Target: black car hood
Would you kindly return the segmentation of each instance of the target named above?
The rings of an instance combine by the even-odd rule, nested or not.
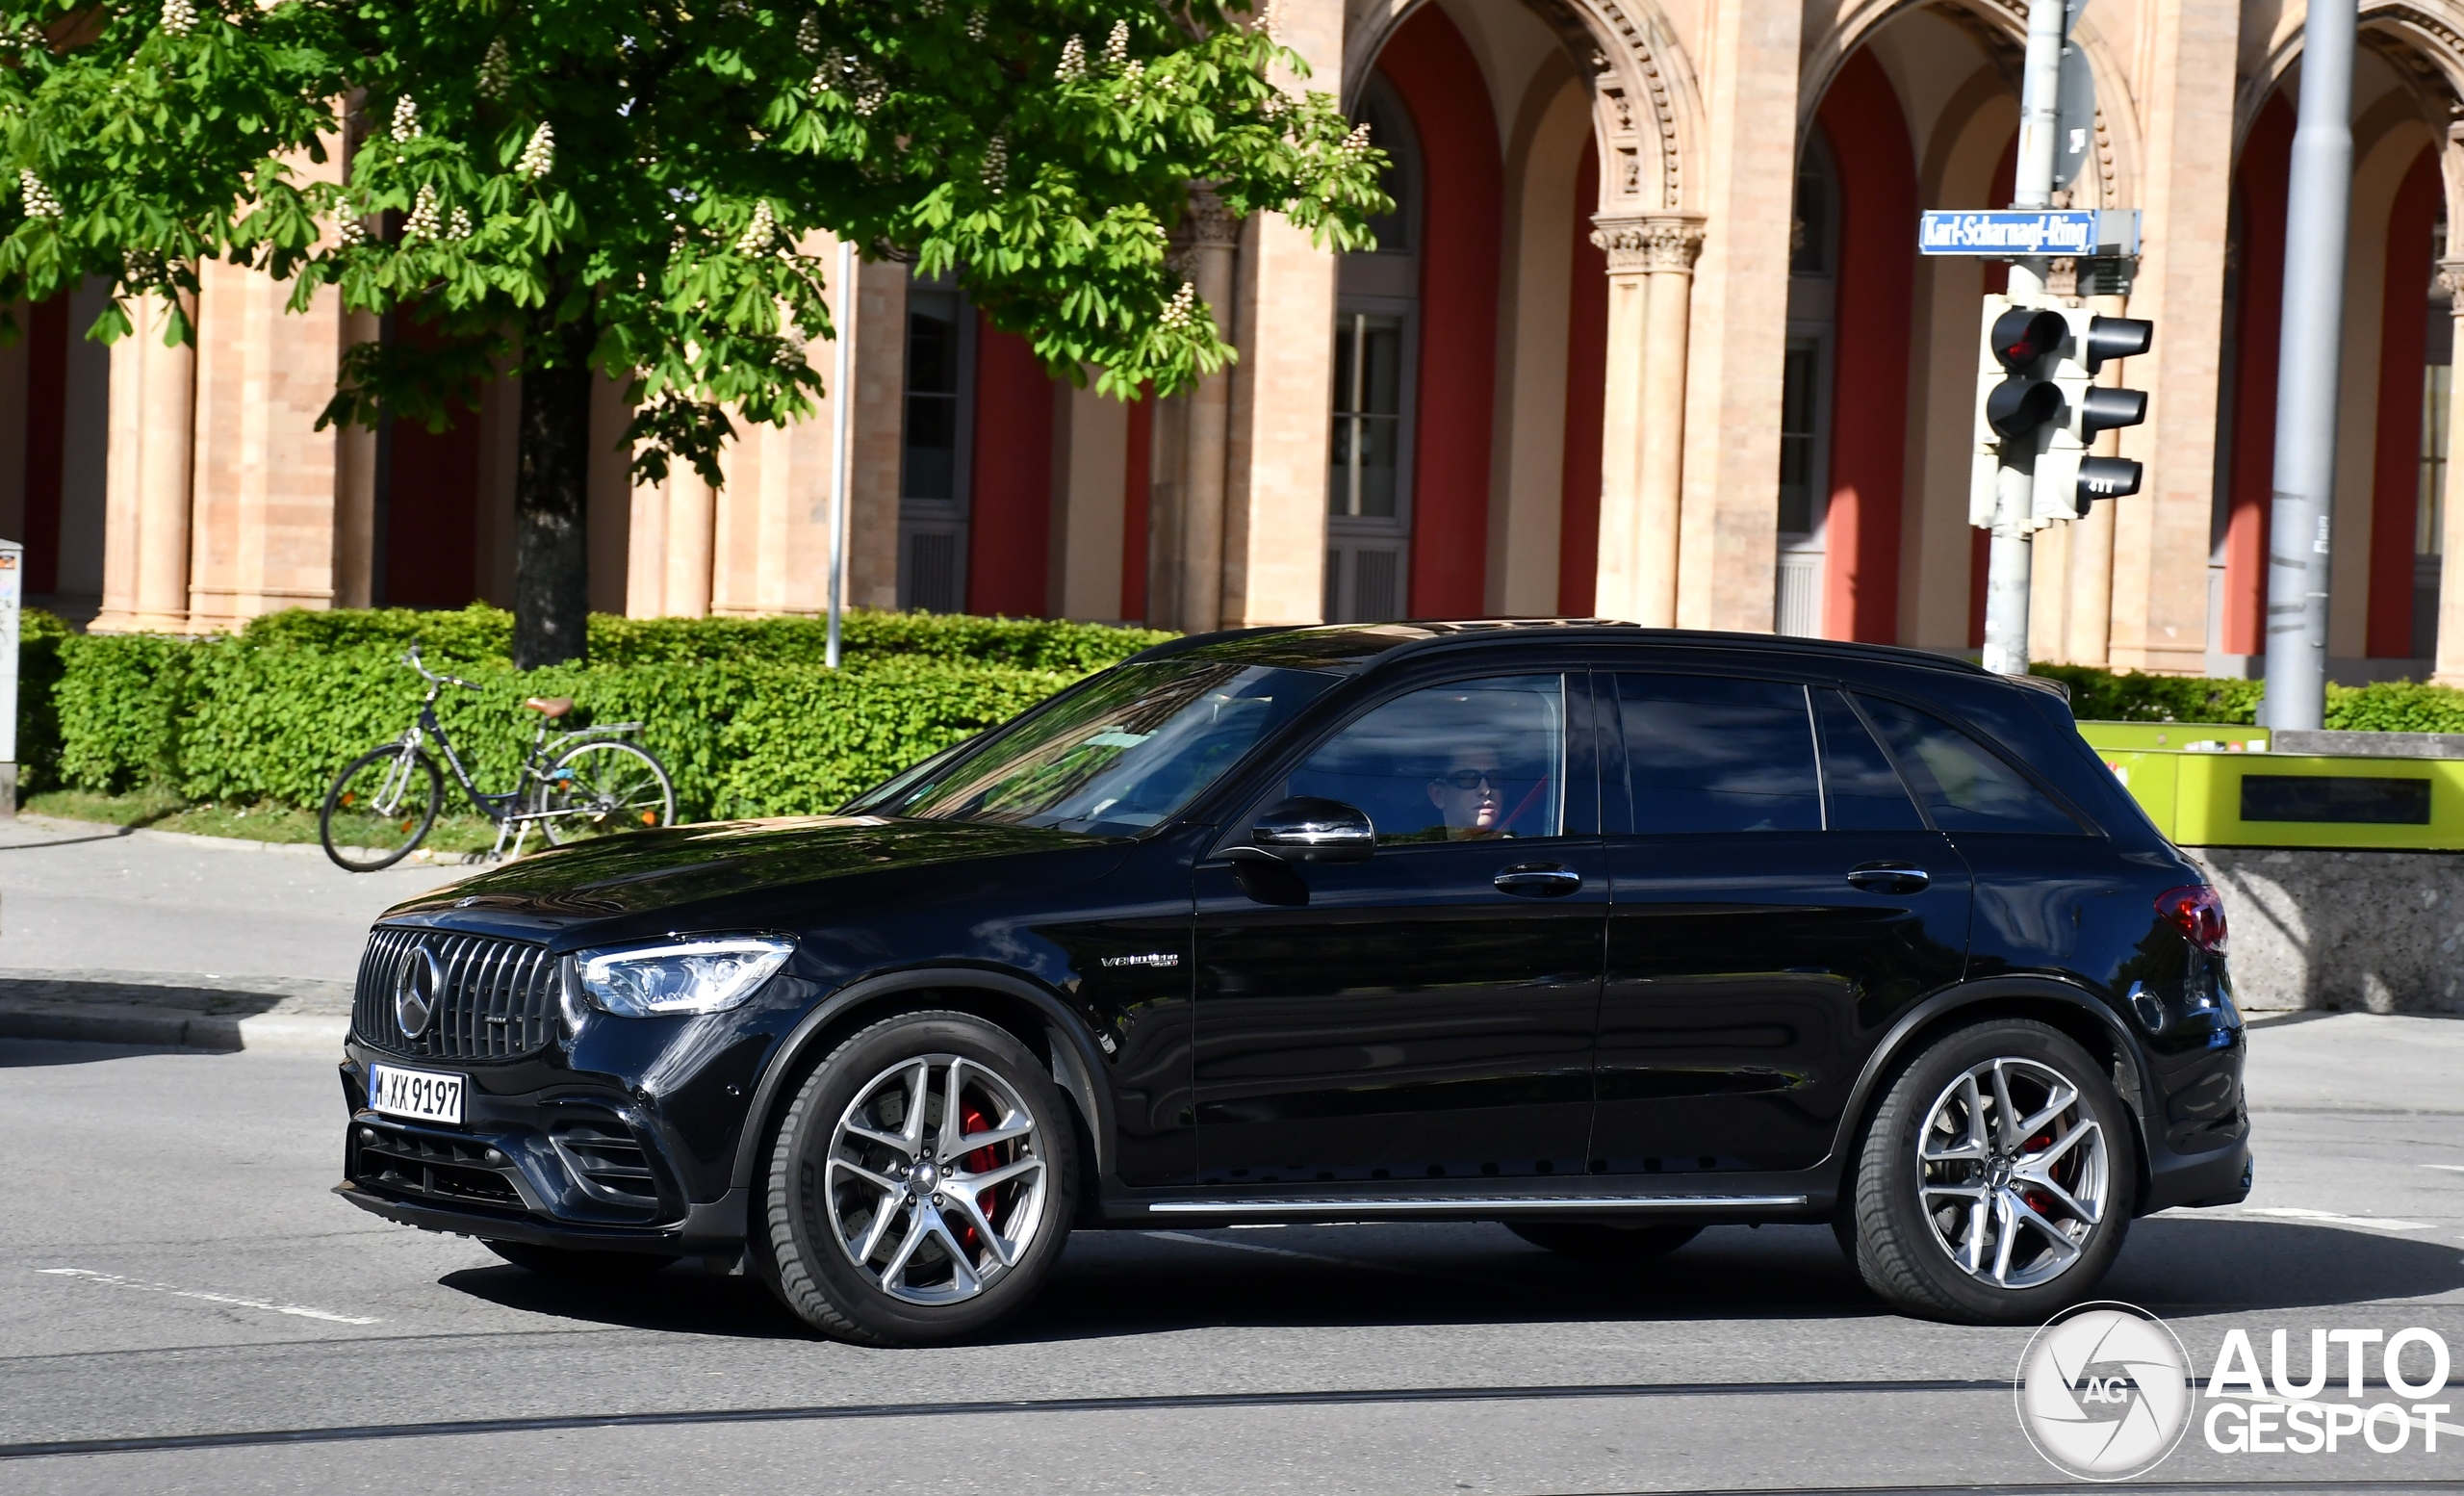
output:
[[[809,884],[928,865],[1096,845],[1108,839],[1055,830],[986,823],[834,816],[713,823],[615,837],[529,857],[428,892],[387,911],[386,921],[542,930],[684,908],[735,894],[777,892]]]

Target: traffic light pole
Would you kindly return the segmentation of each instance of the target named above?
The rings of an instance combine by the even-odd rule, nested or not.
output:
[[[2263,724],[2277,730],[2316,730],[2323,725],[2331,554],[2330,532],[2351,168],[2350,99],[2357,0],[2312,0],[2305,20],[2297,123],[2292,150],[2271,517]]]
[[[1984,665],[2007,676],[2026,674],[2028,663],[2035,453],[2024,441],[2004,442],[1996,473],[1994,519],[1990,533]],[[2056,158],[2060,61],[2066,22],[2065,0],[2030,0],[2013,208],[2040,209],[2050,206]],[[2035,306],[2043,296],[2047,267],[2043,256],[2015,259],[2009,270],[2008,295],[2015,305]]]

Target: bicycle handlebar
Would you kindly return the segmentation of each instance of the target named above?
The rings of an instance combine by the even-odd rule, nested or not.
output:
[[[407,664],[429,682],[441,684],[449,684],[467,689],[477,690],[482,688],[475,684],[454,676],[431,671],[424,666],[420,658],[420,646],[414,642],[407,650],[404,658]]]

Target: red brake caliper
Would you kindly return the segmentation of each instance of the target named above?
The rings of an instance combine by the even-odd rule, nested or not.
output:
[[[2021,1191],[2021,1198],[2034,1209],[2050,1220],[2056,1207],[2052,1196],[2041,1190]],[[2024,1152],[2033,1153],[2048,1146],[2054,1141],[2052,1132],[2048,1130],[2027,1140],[2022,1147]]]
[[[991,1122],[973,1102],[965,1102],[962,1111],[962,1137],[980,1131],[990,1130]],[[984,1147],[965,1154],[962,1161],[968,1173],[977,1174],[988,1172],[997,1165],[994,1148]],[[988,1224],[996,1224],[995,1191],[988,1190],[977,1197],[977,1204]],[[972,1252],[979,1245],[979,1235],[973,1225],[962,1228],[959,1234],[962,1245]]]

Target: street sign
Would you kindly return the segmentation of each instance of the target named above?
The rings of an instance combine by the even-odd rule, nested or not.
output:
[[[2057,89],[2054,186],[2061,189],[2069,187],[2093,159],[2096,106],[2093,77],[2083,47],[2074,40],[2064,45]]]
[[[2140,248],[2139,210],[2025,209],[2021,210],[1926,210],[1920,217],[1919,252],[1928,256],[1965,255],[2003,258],[2026,256],[2136,256]]]

